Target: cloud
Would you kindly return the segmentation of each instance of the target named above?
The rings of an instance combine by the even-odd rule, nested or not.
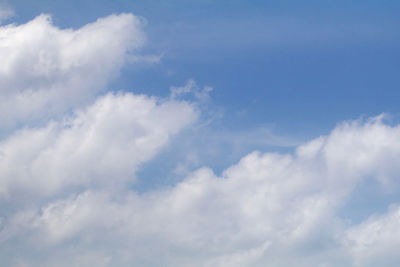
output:
[[[172,87],[170,96],[166,99],[121,92],[106,92],[106,84],[145,42],[140,19],[130,14],[108,16],[78,29],[59,29],[51,24],[50,16],[42,15],[23,25],[8,25],[0,28],[0,55],[5,61],[0,67],[0,120],[2,124],[23,126],[12,130],[0,142],[0,258],[5,266],[325,266],[389,265],[398,259],[393,248],[398,245],[399,207],[393,205],[387,214],[373,216],[358,224],[351,223],[351,213],[340,212],[363,181],[373,178],[380,186],[376,190],[397,192],[400,154],[400,126],[387,124],[384,116],[341,123],[329,134],[297,146],[293,153],[264,153],[254,150],[218,175],[207,165],[190,172],[178,183],[138,193],[134,185],[142,165],[151,161],[180,132],[191,125],[204,125],[204,113],[209,112],[211,87],[199,88],[192,79],[183,87]],[[258,131],[246,137],[262,144]],[[192,100],[182,100],[187,93],[193,93]]]
[[[193,94],[194,97],[197,101],[202,102],[206,102],[210,101],[210,93],[213,89],[212,87],[206,86],[205,87],[201,89],[192,78],[191,80],[190,78],[184,86],[179,87],[173,86],[170,89],[170,97],[171,99],[175,99],[183,96],[189,94]]]
[[[14,16],[15,14],[14,10],[6,3],[2,2],[0,2],[0,23],[1,23],[6,20]]]
[[[357,266],[396,266],[399,260],[398,252],[396,248],[398,248],[400,244],[400,233],[399,229],[400,221],[400,209],[398,205],[390,207],[389,211],[385,214],[381,215],[374,214],[364,222],[347,230],[344,242],[354,258]]]
[[[389,182],[395,184],[399,168],[396,162],[400,155],[400,126],[388,126],[379,117],[364,121],[354,121],[341,124],[327,136],[321,137],[299,146],[293,154],[264,153],[254,152],[244,157],[236,164],[226,169],[220,177],[216,176],[211,169],[205,167],[197,170],[175,186],[139,194],[126,187],[115,191],[106,186],[99,189],[91,188],[83,192],[44,203],[38,212],[28,212],[28,219],[23,227],[24,231],[19,231],[13,236],[7,232],[7,220],[1,234],[14,241],[21,235],[32,244],[42,244],[54,256],[36,262],[45,266],[62,261],[67,265],[76,265],[80,257],[71,255],[98,255],[86,263],[94,264],[102,257],[104,266],[158,265],[171,266],[226,266],[227,261],[233,266],[333,266],[350,266],[357,263],[358,251],[373,249],[374,245],[366,246],[364,240],[368,237],[378,244],[389,244],[385,248],[396,242],[396,237],[389,234],[397,223],[397,209],[383,218],[373,219],[348,228],[345,215],[340,218],[337,213],[355,189],[357,184],[367,177],[373,177],[384,186]],[[118,169],[109,169],[108,177],[118,176]],[[377,251],[379,257],[388,251]],[[63,248],[68,246],[71,251],[67,252]],[[381,229],[373,225],[383,225]],[[356,242],[348,247],[349,242]]]
[[[114,15],[99,19],[78,29],[60,29],[53,25],[49,15],[41,15],[25,24],[19,25],[8,25],[0,27],[0,56],[2,60],[0,71],[0,125],[4,128],[31,121],[37,121],[61,116],[64,112],[88,103],[100,92],[105,90],[107,83],[116,76],[129,55],[133,56],[139,48],[145,44],[145,36],[142,30],[143,20],[130,14],[122,14]]]
[[[15,133],[0,143],[0,193],[3,197],[12,194],[10,191],[22,189],[45,195],[56,193],[60,188],[64,190],[70,186],[95,187],[99,185],[113,187],[123,181],[128,181],[134,179],[134,172],[140,164],[148,160],[166,144],[171,136],[196,119],[196,111],[188,102],[162,101],[141,95],[135,95],[128,93],[114,94],[110,93],[98,99],[93,105],[83,110],[76,111],[74,115],[58,122],[51,122],[43,128],[24,129]]]

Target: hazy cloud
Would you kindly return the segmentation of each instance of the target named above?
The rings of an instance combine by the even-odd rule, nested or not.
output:
[[[15,14],[14,10],[5,2],[0,2],[0,24],[4,21],[8,19],[13,17]]]

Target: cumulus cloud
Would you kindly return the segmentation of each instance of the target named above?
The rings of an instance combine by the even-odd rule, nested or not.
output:
[[[167,101],[161,102],[155,98],[127,93],[114,94],[110,93],[99,99],[92,105],[59,122],[51,122],[45,127],[41,128],[25,129],[18,131],[0,143],[0,194],[4,196],[11,195],[10,191],[23,189],[44,195],[56,192],[61,188],[65,189],[69,186],[95,187],[101,185],[111,187],[117,185],[122,181],[132,180],[137,166],[148,160],[163,146],[167,143],[170,137],[196,118],[196,113],[193,106],[185,102]]]
[[[373,216],[358,224],[350,222],[351,214],[339,212],[364,179],[373,179],[383,187],[375,190],[397,190],[400,152],[400,126],[385,123],[384,116],[363,120],[345,122],[337,126],[329,135],[320,137],[298,146],[292,153],[263,153],[255,150],[218,175],[206,166],[190,172],[183,180],[165,187],[137,193],[134,184],[139,168],[167,146],[171,138],[202,117],[200,111],[210,100],[211,87],[199,88],[192,79],[184,87],[172,87],[170,96],[165,99],[129,93],[104,92],[107,83],[125,62],[144,42],[140,19],[130,14],[109,16],[78,29],[59,29],[52,24],[49,16],[42,15],[23,25],[8,25],[0,28],[0,55],[5,61],[0,67],[0,120],[2,124],[23,124],[0,141],[0,258],[5,266],[325,266],[387,265],[398,260],[393,247],[398,246],[399,207],[393,205],[387,214]],[[194,94],[191,101],[181,99],[188,93]]]
[[[345,245],[350,251],[355,260],[355,264],[358,266],[396,266],[399,261],[398,248],[400,244],[400,233],[399,229],[400,221],[400,209],[398,205],[390,206],[388,213],[381,215],[374,214],[364,222],[347,230],[344,241]]]
[[[2,234],[12,240],[24,233],[25,238],[34,244],[38,242],[54,252],[55,257],[39,263],[53,264],[62,257],[65,265],[78,263],[79,257],[70,255],[97,255],[90,263],[95,264],[100,258],[105,259],[104,266],[129,266],[133,264],[175,266],[239,266],[338,266],[350,266],[357,263],[360,251],[373,249],[375,243],[389,247],[398,239],[390,234],[397,224],[397,209],[382,218],[374,218],[347,230],[346,217],[338,217],[337,212],[361,180],[372,176],[385,185],[388,181],[395,181],[399,168],[396,162],[400,155],[400,127],[386,125],[381,118],[375,118],[365,122],[356,121],[342,124],[332,131],[330,135],[318,138],[298,147],[294,154],[283,154],[254,152],[246,156],[236,164],[226,169],[221,176],[215,175],[211,169],[204,167],[194,172],[175,186],[140,194],[128,188],[114,192],[107,187],[94,189],[46,203],[36,212],[28,212],[27,220],[19,224],[24,230],[14,235],[7,232],[7,220]],[[67,246],[74,243],[73,251],[65,252],[62,245]],[[387,250],[373,250],[381,257]],[[119,172],[111,168],[108,176]]]
[[[18,123],[25,123],[31,120],[38,120],[56,116],[67,110],[87,103],[99,92],[104,91],[107,83],[116,75],[126,60],[128,54],[132,55],[145,43],[145,36],[142,30],[143,20],[130,14],[121,14],[99,19],[78,29],[60,29],[53,25],[49,15],[41,15],[25,24],[19,25],[12,24],[0,27],[0,56],[2,60],[0,71],[0,124],[3,128],[12,126]]]

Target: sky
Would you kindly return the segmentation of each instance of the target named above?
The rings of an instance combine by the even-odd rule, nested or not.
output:
[[[223,266],[398,266],[400,257],[396,248],[400,245],[400,168],[398,162],[400,157],[399,52],[400,36],[398,32],[400,3],[396,1],[314,1],[174,0],[166,1],[104,0],[56,1],[0,0],[0,266]]]

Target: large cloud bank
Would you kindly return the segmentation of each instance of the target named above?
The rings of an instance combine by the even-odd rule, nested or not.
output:
[[[1,266],[385,266],[396,265],[400,259],[396,249],[400,244],[400,207],[394,203],[384,211],[373,211],[360,221],[352,220],[351,198],[366,183],[374,183],[381,194],[396,194],[400,169],[400,126],[385,124],[383,116],[364,120],[341,123],[329,134],[306,143],[287,154],[252,152],[218,176],[208,167],[195,170],[177,184],[140,193],[134,190],[137,172],[144,163],[149,163],[178,133],[198,121],[201,112],[196,104],[172,97],[165,99],[121,92],[105,92],[107,83],[116,75],[130,53],[136,53],[145,42],[140,20],[132,15],[122,14],[104,18],[76,30],[55,28],[48,16],[42,15],[23,25],[8,25],[0,28],[0,56],[3,61],[0,67],[0,123],[9,132],[0,142],[0,249]]]

